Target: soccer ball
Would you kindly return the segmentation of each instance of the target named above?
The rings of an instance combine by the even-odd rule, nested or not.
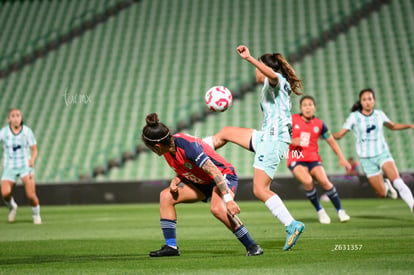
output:
[[[209,109],[215,112],[223,112],[232,106],[232,95],[230,91],[226,87],[222,86],[214,86],[207,91],[205,95],[205,102]]]

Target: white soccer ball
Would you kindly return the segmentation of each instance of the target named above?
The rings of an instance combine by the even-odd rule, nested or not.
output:
[[[214,86],[207,91],[205,95],[205,102],[209,109],[215,112],[223,112],[232,106],[232,93],[226,87],[222,86]]]

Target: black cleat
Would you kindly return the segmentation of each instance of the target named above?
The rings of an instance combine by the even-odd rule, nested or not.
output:
[[[150,257],[156,257],[173,256],[180,256],[180,253],[178,248],[176,249],[171,247],[167,245],[163,245],[160,250],[155,251],[151,251],[149,254]]]
[[[255,244],[253,245],[251,245],[247,250],[247,256],[256,256],[261,255],[265,252],[263,250],[259,245]]]

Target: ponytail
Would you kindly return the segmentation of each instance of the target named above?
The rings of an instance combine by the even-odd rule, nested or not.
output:
[[[357,101],[353,104],[351,108],[351,112],[360,111],[362,110],[362,106],[360,102],[360,100]]]
[[[168,127],[159,121],[158,115],[156,113],[152,113],[146,116],[146,124],[143,129],[141,138],[144,142],[146,146],[151,147],[155,146],[155,144],[159,144],[170,145],[172,136],[170,131]]]
[[[303,91],[302,81],[298,78],[293,68],[292,67],[283,56],[282,54],[278,53],[271,54],[264,54],[258,59],[268,66],[272,68],[273,71],[280,73],[286,78],[290,85],[293,92],[297,95],[302,95],[303,93],[299,91],[299,89]]]

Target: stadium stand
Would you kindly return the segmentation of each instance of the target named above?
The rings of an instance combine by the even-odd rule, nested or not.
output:
[[[36,169],[38,182],[56,182],[95,178],[99,181],[170,178],[171,172],[160,159],[142,149],[140,135],[146,114],[156,111],[164,123],[172,127],[201,137],[210,135],[226,125],[260,128],[261,116],[257,94],[260,88],[252,84],[254,74],[252,68],[242,62],[233,49],[242,41],[249,46],[255,55],[278,50],[292,61],[297,72],[304,80],[306,94],[316,96],[318,115],[334,131],[339,130],[361,87],[372,86],[378,93],[378,107],[383,108],[392,120],[409,123],[414,113],[414,103],[408,92],[413,76],[413,3],[409,1],[331,1],[327,0],[293,1],[205,1],[175,0],[133,1],[124,10],[98,24],[84,25],[98,15],[126,1],[94,1],[98,3],[67,1],[59,5],[54,1],[20,1],[19,5],[9,2],[1,3],[0,20],[5,20],[5,14],[18,14],[14,24],[4,22],[6,36],[2,36],[0,45],[8,50],[1,56],[0,70],[16,63],[12,73],[4,74],[0,81],[1,96],[0,113],[5,125],[8,107],[16,106],[22,109],[24,118],[37,136],[40,153]],[[206,116],[203,103],[204,91],[217,83],[230,87],[237,99],[230,110],[217,116]],[[410,131],[386,133],[399,167],[401,171],[414,171],[414,164],[409,154],[414,138]],[[219,151],[233,163],[242,177],[252,177],[252,155],[234,145],[230,145]],[[23,67],[18,59],[26,56],[30,51],[57,39],[61,33],[72,33],[70,21],[79,33],[27,65]],[[321,153],[328,173],[343,173],[337,166],[336,157],[327,145],[321,145]],[[348,135],[340,144],[346,155],[355,155],[352,137]],[[20,40],[13,35],[13,25],[31,34]],[[280,175],[289,175],[288,169],[282,165],[278,171]],[[297,113],[298,97],[293,98],[293,109]],[[26,17],[26,24],[20,23],[21,17]]]

